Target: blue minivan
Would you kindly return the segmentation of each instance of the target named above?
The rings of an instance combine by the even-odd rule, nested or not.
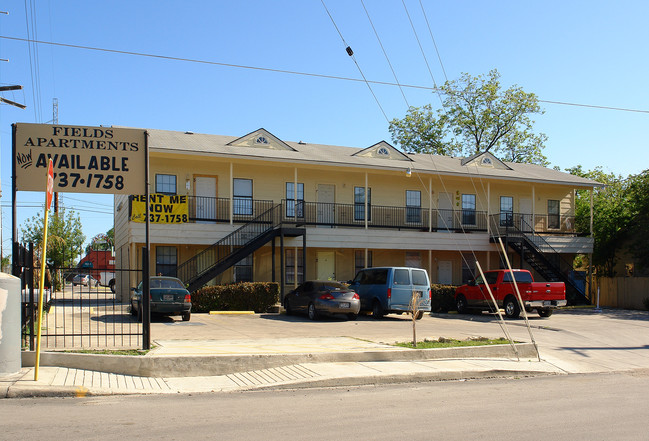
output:
[[[419,268],[401,267],[378,267],[363,269],[359,271],[354,279],[350,284],[350,288],[357,292],[361,301],[361,311],[371,311],[374,318],[381,318],[385,314],[394,312],[399,313],[411,311],[410,305],[414,294],[418,298],[417,319],[423,317],[424,312],[431,312],[431,294],[430,283],[427,271]]]

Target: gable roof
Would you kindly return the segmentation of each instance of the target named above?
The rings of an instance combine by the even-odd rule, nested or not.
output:
[[[409,167],[414,172],[423,175],[462,176],[486,179],[498,179],[528,182],[549,183],[579,187],[598,187],[604,185],[595,181],[534,164],[526,164],[498,161],[503,167],[480,167],[471,162],[478,157],[467,158],[443,156],[428,154],[412,154],[398,153],[409,160],[387,160],[381,157],[365,156],[358,154],[369,149],[276,140],[289,148],[263,148],[240,141],[254,134],[261,133],[273,135],[266,131],[262,132],[255,131],[241,137],[202,134],[152,129],[148,129],[149,137],[148,144],[151,153],[181,154],[228,158],[234,158],[281,162],[295,164],[315,164],[319,165],[405,172]],[[371,147],[385,146],[382,141]]]
[[[352,156],[367,157],[373,158],[388,159],[404,161],[412,161],[412,159],[402,152],[398,150],[388,143],[383,140],[367,148],[356,152],[352,154]]]
[[[510,170],[512,169],[502,161],[489,152],[481,152],[466,158],[461,159],[461,166],[473,165],[479,167],[495,168],[498,169]]]
[[[229,146],[248,147],[278,150],[285,150],[296,151],[274,135],[263,128],[260,128],[228,143]]]

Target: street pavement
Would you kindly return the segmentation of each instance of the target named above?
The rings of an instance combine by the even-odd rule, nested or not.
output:
[[[425,381],[458,380],[491,377],[512,377],[649,370],[649,313],[644,311],[578,309],[558,311],[548,319],[542,319],[532,312],[529,320],[531,335],[523,319],[505,321],[507,329],[518,344],[518,357],[509,344],[487,353],[481,348],[461,352],[442,350],[416,351],[392,346],[394,342],[412,340],[412,321],[406,316],[390,316],[378,321],[365,316],[353,322],[330,317],[313,323],[305,317],[288,317],[282,314],[225,315],[193,314],[190,323],[164,318],[153,321],[151,331],[154,349],[143,356],[111,356],[76,354],[52,354],[53,363],[47,363],[49,352],[42,355],[38,381],[34,381],[33,367],[26,367],[17,373],[0,377],[0,397],[10,397],[227,392],[263,389],[350,386]],[[503,336],[503,331],[495,315],[460,315],[451,313],[426,315],[416,326],[418,339],[486,337],[495,338]],[[538,356],[534,351],[532,342],[538,347]]]

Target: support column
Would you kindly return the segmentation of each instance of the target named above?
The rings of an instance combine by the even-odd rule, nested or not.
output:
[[[308,280],[307,277],[307,249],[306,232],[306,228],[303,235],[302,258],[303,256],[303,279],[304,281]]]
[[[273,237],[271,247],[271,281],[274,282],[276,281],[276,267],[275,269],[276,263],[276,244],[275,237]]]
[[[285,270],[284,265],[285,267],[284,256],[285,253],[284,248],[284,232],[280,227],[280,294],[281,300],[283,303],[284,296],[285,274]]]

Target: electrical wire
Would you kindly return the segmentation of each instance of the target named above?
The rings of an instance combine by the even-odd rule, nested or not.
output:
[[[442,69],[445,79],[446,82],[448,82],[448,78],[437,46],[428,20],[427,15],[423,6],[422,0],[418,0],[424,17],[429,31],[430,36],[436,51],[440,65]]]
[[[364,82],[372,84],[392,86],[398,86],[415,89],[437,91],[437,87],[390,82],[332,75],[298,71],[262,67],[219,62],[204,60],[128,51],[54,42],[7,36],[0,35],[0,39],[35,43],[70,48],[144,57],[175,61],[187,62],[233,68],[255,70],[269,72],[337,80],[359,82]],[[538,101],[543,103],[570,106],[584,107],[597,109],[640,113],[649,114],[649,110],[586,104],[559,101],[543,100],[539,99]]]
[[[341,32],[335,22],[335,21],[326,6],[324,0],[320,0],[339,35],[346,49],[348,54],[352,59],[363,79],[365,83],[370,91],[388,124],[391,123],[385,112],[372,88],[370,84],[366,78],[355,57],[351,48],[346,42]]]
[[[396,74],[391,62],[383,45],[376,29],[371,19],[368,11],[365,5],[363,0],[360,0],[361,3],[376,37],[382,50],[388,64],[390,68],[401,93],[408,108],[411,107],[410,106],[406,97],[404,91],[399,82]]]
[[[443,106],[443,100],[440,92],[438,88],[433,74],[424,51],[419,38],[413,22],[411,18],[404,0],[402,0],[402,3],[407,16],[416,39],[423,57],[429,73],[433,82],[434,87],[435,91],[439,98]]]

